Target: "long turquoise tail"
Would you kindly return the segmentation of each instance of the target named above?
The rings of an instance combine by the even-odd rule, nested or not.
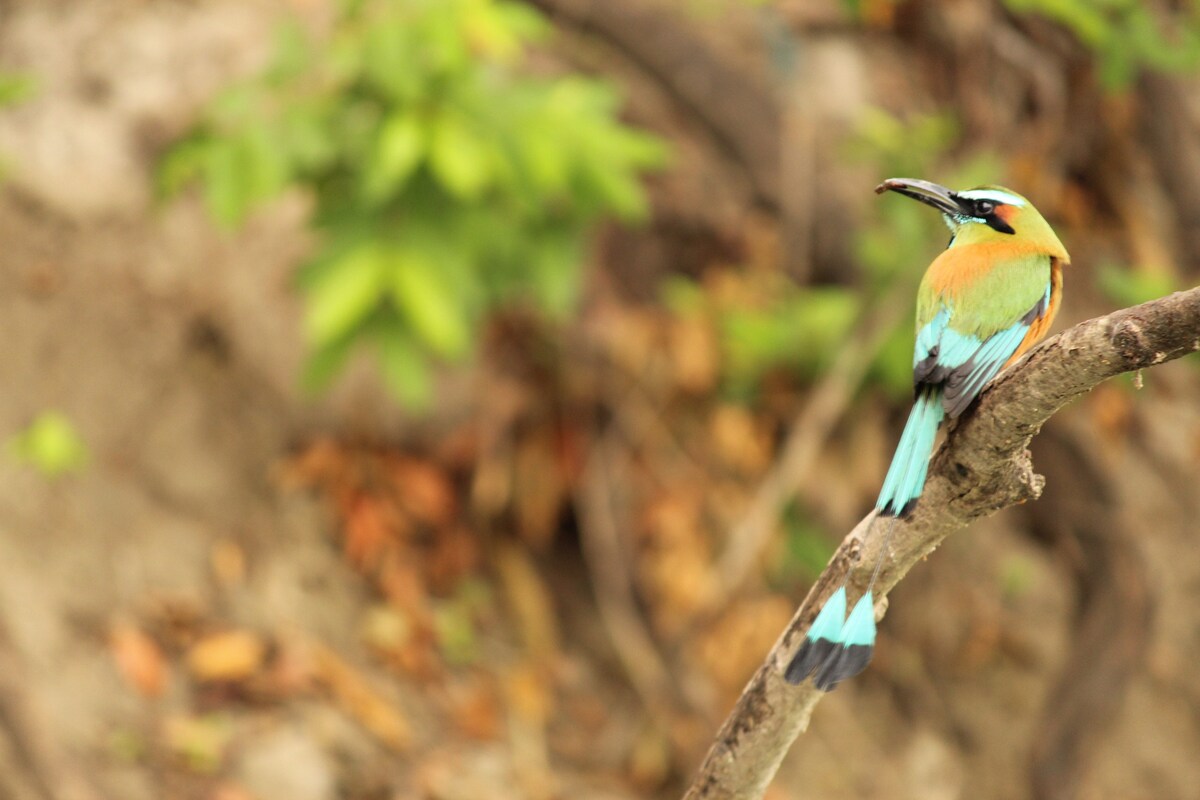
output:
[[[936,387],[924,387],[917,396],[900,440],[895,451],[875,506],[883,515],[906,516],[912,511],[925,485],[929,462],[938,427],[944,416],[941,388]]]
[[[872,591],[881,568],[897,518],[911,513],[924,487],[937,429],[944,415],[941,389],[926,386],[918,394],[893,458],[876,504],[879,515],[891,517],[881,550],[866,591],[846,618],[846,585],[841,586],[824,604],[784,673],[785,680],[797,685],[812,674],[816,688],[829,692],[840,683],[864,670],[872,657],[876,633]]]

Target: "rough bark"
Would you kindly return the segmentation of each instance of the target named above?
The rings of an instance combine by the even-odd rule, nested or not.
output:
[[[896,526],[889,557],[877,583],[877,617],[886,609],[886,594],[916,562],[929,554],[948,534],[1002,508],[1040,496],[1044,480],[1034,472],[1026,449],[1030,440],[1054,413],[1104,380],[1121,373],[1150,367],[1200,350],[1200,287],[1083,322],[1044,343],[990,385],[974,408],[960,419],[932,460],[928,484],[914,515]],[[745,690],[724,724],[685,796],[686,800],[761,797],[795,737],[804,730],[821,693],[808,682],[796,687],[785,683],[781,673],[824,600],[845,580],[861,590],[866,583],[882,536],[862,543],[873,514],[861,521],[844,541]]]

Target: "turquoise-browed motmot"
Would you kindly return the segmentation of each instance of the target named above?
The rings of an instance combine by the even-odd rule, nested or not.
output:
[[[939,209],[953,234],[947,249],[934,260],[922,279],[917,299],[916,340],[913,358],[915,401],[876,503],[876,516],[892,518],[867,589],[848,616],[845,584],[825,602],[786,670],[785,679],[796,684],[811,675],[817,688],[826,691],[863,670],[871,658],[875,637],[873,590],[896,519],[910,514],[921,496],[937,430],[944,417],[957,418],[1000,370],[1009,365],[1045,335],[1060,305],[1063,267],[1070,261],[1066,250],[1044,218],[1024,197],[996,185],[956,192],[920,179],[889,179],[878,186],[877,193],[892,190]]]

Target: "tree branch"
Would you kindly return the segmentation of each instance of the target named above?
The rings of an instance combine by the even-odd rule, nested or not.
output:
[[[1200,291],[1199,287],[1081,323],[1044,343],[990,384],[973,410],[959,419],[932,461],[929,480],[914,514],[897,525],[888,559],[877,584],[877,618],[886,608],[885,594],[919,561],[935,549],[948,534],[1004,507],[1039,497],[1044,481],[1033,470],[1026,447],[1051,415],[1107,378],[1169,361],[1200,349]],[[793,740],[806,728],[812,711],[823,694],[808,682],[795,687],[783,682],[783,670],[825,599],[847,578],[860,590],[865,586],[882,537],[861,541],[874,514],[861,521],[843,542],[727,718],[684,799],[761,798]]]

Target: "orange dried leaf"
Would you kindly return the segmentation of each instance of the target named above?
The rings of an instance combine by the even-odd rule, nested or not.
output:
[[[559,627],[551,592],[544,582],[532,560],[524,549],[511,545],[499,547],[494,556],[494,564],[499,576],[507,607],[517,626],[527,653],[537,661],[544,661],[554,656],[559,651]]]
[[[397,751],[406,750],[411,744],[412,736],[409,724],[399,711],[371,686],[364,676],[327,647],[317,645],[314,651],[314,664],[317,678],[328,691],[339,707],[387,747]]]
[[[762,653],[768,651],[782,629],[790,619],[793,609],[791,602],[783,595],[769,595],[760,598],[744,600],[730,607],[701,634],[696,642],[696,662],[704,665],[724,693],[734,698],[760,663]]]
[[[266,645],[258,635],[248,631],[236,630],[209,635],[197,642],[190,650],[187,657],[187,664],[194,677],[201,682],[235,682],[250,678],[262,667],[266,653]]]
[[[567,486],[559,461],[554,439],[547,430],[539,430],[526,437],[518,444],[515,461],[516,483],[515,508],[519,533],[524,540],[538,547],[547,545],[555,533],[560,512],[567,497]]]
[[[412,557],[398,552],[388,552],[380,564],[375,577],[380,590],[391,604],[411,615],[426,613],[429,590],[420,564]]]
[[[360,493],[353,501],[343,521],[345,539],[344,547],[347,558],[359,568],[365,568],[375,565],[389,546],[393,538],[399,537],[400,531],[389,526],[388,514],[384,509],[380,500]]]
[[[226,586],[231,586],[240,584],[245,580],[246,564],[245,552],[238,543],[229,539],[222,539],[214,543],[210,551],[210,562],[214,576],[219,583]]]
[[[430,586],[434,591],[444,594],[451,592],[467,574],[475,569],[479,556],[477,539],[467,528],[457,526],[440,532],[436,537],[426,565],[426,573]]]
[[[390,472],[403,508],[419,521],[432,526],[446,525],[457,516],[457,501],[454,487],[445,472],[429,462],[406,459],[394,459],[390,465]]]
[[[708,393],[715,385],[718,377],[719,363],[719,347],[716,335],[711,325],[701,317],[689,317],[675,320],[670,329],[669,346],[676,384],[685,391],[696,393]]]
[[[644,374],[651,357],[661,352],[660,321],[654,314],[631,308],[610,308],[605,315],[608,319],[601,326],[610,355],[617,364],[633,374]]]
[[[332,438],[321,438],[314,441],[297,454],[281,463],[275,471],[276,480],[284,489],[310,488],[331,480],[347,471],[350,462],[345,448]]]
[[[130,686],[141,695],[152,698],[161,696],[166,688],[168,669],[162,650],[152,638],[139,628],[128,624],[119,624],[114,626],[109,636],[109,647],[121,675]]]
[[[238,784],[229,782],[223,782],[216,785],[208,796],[209,800],[259,800],[251,792]]]
[[[754,417],[743,407],[732,405],[722,405],[715,410],[710,420],[710,433],[716,456],[727,465],[747,473],[758,473],[765,469],[771,458],[770,438],[765,431],[761,430]]]
[[[498,737],[501,727],[501,710],[493,688],[480,683],[475,683],[470,685],[455,687],[451,692],[451,715],[456,725],[463,734],[471,738],[481,740],[491,740]]]
[[[505,693],[508,706],[516,718],[529,725],[541,728],[545,726],[553,709],[552,682],[547,670],[539,665],[527,663],[514,668],[507,676],[505,683]]]

